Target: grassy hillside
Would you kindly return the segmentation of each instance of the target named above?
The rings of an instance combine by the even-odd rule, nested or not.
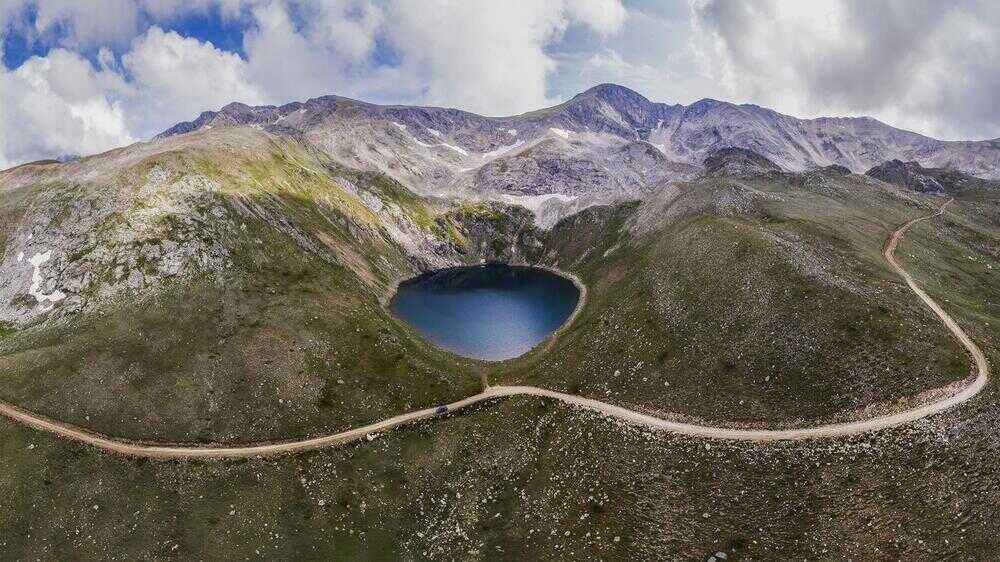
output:
[[[815,177],[795,185],[785,181],[712,179],[671,188],[657,201],[635,210],[596,211],[560,223],[550,236],[550,262],[579,275],[588,285],[588,303],[576,323],[549,349],[499,367],[493,381],[521,381],[619,403],[650,412],[728,424],[780,426],[812,425],[821,420],[861,418],[928,399],[921,394],[968,377],[971,368],[964,352],[932,314],[923,307],[881,257],[882,245],[891,231],[906,220],[933,211],[940,198],[920,198],[859,179]]]
[[[0,434],[5,463],[0,468],[0,549],[13,558],[270,559],[367,560],[449,560],[704,559],[721,550],[732,559],[970,559],[999,547],[991,524],[1000,513],[995,491],[997,442],[991,429],[999,420],[995,392],[988,392],[989,408],[970,417],[949,414],[909,428],[835,442],[759,445],[706,442],[640,431],[542,400],[518,399],[485,405],[475,410],[346,447],[283,458],[240,462],[138,462],[106,455],[5,423]]]
[[[396,238],[386,228],[406,228],[448,249],[447,233],[431,219],[435,211],[388,179],[330,166],[295,143],[252,136],[236,140],[255,144],[231,153],[223,143],[162,151],[128,163],[113,179],[84,184],[44,181],[23,190],[20,236],[4,252],[10,256],[33,243],[54,249],[61,286],[71,285],[70,296],[50,313],[8,329],[0,342],[0,397],[40,413],[120,437],[165,441],[247,442],[332,432],[476,393],[480,379],[459,358],[441,353],[405,331],[382,307],[396,280],[418,271]],[[182,248],[176,271],[163,273],[171,248]],[[19,299],[27,311],[39,310],[26,294]],[[31,267],[21,263],[17,271],[26,283]],[[86,212],[101,203],[101,215]],[[22,231],[35,231],[29,242]],[[79,272],[79,283],[66,282]],[[97,201],[87,207],[73,202]]]

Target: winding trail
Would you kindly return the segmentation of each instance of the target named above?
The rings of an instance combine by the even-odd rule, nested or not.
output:
[[[510,396],[535,396],[553,399],[648,428],[706,438],[752,441],[797,440],[845,436],[897,426],[938,413],[968,400],[980,392],[989,379],[989,365],[982,351],[950,316],[916,284],[910,275],[895,261],[894,252],[904,233],[915,223],[942,215],[950,199],[935,213],[908,221],[895,230],[885,244],[883,255],[892,268],[903,278],[909,287],[941,320],[973,357],[977,371],[977,377],[959,392],[940,400],[898,413],[862,420],[797,429],[759,430],[705,426],[670,421],[592,399],[531,386],[499,386],[486,388],[483,392],[446,405],[405,413],[376,423],[331,435],[286,442],[224,447],[144,444],[106,437],[81,427],[45,418],[0,400],[0,413],[26,426],[90,445],[106,451],[125,455],[161,459],[200,458],[223,459],[254,457],[285,454],[332,446],[366,438],[408,423],[440,416],[486,400]]]

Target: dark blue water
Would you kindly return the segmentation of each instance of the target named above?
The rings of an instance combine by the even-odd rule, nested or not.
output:
[[[573,312],[579,299],[579,291],[572,281],[543,269],[495,264],[479,266],[450,268],[426,274],[402,283],[390,303],[391,312],[434,344],[460,355],[476,359],[503,360],[524,354],[563,324]]]

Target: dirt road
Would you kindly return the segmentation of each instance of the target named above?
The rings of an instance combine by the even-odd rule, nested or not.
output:
[[[935,213],[908,221],[896,229],[886,242],[883,254],[888,263],[905,281],[918,298],[931,309],[969,352],[974,360],[977,376],[970,384],[954,395],[899,413],[862,420],[797,429],[753,430],[706,426],[669,421],[614,405],[583,397],[530,386],[500,386],[488,388],[483,392],[447,405],[447,412],[452,412],[484,400],[510,396],[535,396],[553,399],[652,429],[706,438],[757,441],[797,440],[845,436],[897,426],[935,414],[959,404],[977,395],[989,379],[989,366],[984,354],[954,320],[916,284],[910,275],[895,261],[894,252],[904,233],[915,223],[942,215],[950,199]],[[405,424],[442,415],[441,406],[402,414],[370,425],[326,436],[287,442],[225,447],[141,444],[102,436],[83,428],[45,418],[0,401],[0,413],[27,426],[119,454],[161,459],[184,458],[241,458],[285,454],[331,446],[369,437]]]

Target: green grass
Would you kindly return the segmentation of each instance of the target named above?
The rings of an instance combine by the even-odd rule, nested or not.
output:
[[[505,383],[524,382],[594,397],[651,412],[689,416],[709,423],[795,426],[862,416],[861,410],[872,403],[902,408],[912,397],[966,377],[970,366],[962,349],[885,264],[880,252],[887,234],[906,219],[929,212],[897,199],[845,181],[835,196],[772,182],[757,182],[754,189],[780,194],[781,200],[754,199],[742,212],[718,212],[720,202],[741,191],[721,180],[688,185],[673,206],[687,210],[634,229],[614,228],[615,221],[597,214],[579,216],[557,226],[547,244],[559,249],[554,263],[579,275],[588,286],[588,303],[576,322],[552,347],[496,367],[491,380]]]
[[[997,504],[990,492],[996,449],[988,435],[965,430],[956,444],[902,430],[845,442],[797,446],[712,443],[638,431],[542,400],[512,398],[353,445],[283,458],[229,462],[147,462],[117,458],[0,421],[0,531],[0,552],[13,559],[204,559],[431,560],[574,559],[579,555],[607,560],[658,559],[704,559],[722,549],[733,559],[864,559],[872,555],[894,559],[969,558],[997,546],[991,523]]]
[[[213,210],[223,209],[222,219],[199,222],[194,235],[225,255],[226,268],[168,281],[156,289],[132,296],[126,305],[107,304],[100,313],[70,316],[63,322],[5,337],[0,353],[0,369],[5,372],[0,397],[46,415],[120,437],[160,441],[239,442],[271,440],[333,432],[387,418],[404,411],[446,403],[479,391],[479,376],[467,361],[435,349],[394,320],[382,305],[396,277],[416,269],[374,222],[374,214],[360,212],[330,176],[307,174],[293,190],[289,166],[280,152],[270,151],[263,162],[207,161],[218,167],[199,169],[230,187],[220,191],[200,193],[194,202],[199,215],[211,218]],[[159,237],[173,240],[193,227],[172,214],[163,215]],[[157,265],[139,258],[134,265],[150,274]],[[256,182],[223,170],[231,170],[256,174]],[[121,224],[102,225],[111,232]]]

